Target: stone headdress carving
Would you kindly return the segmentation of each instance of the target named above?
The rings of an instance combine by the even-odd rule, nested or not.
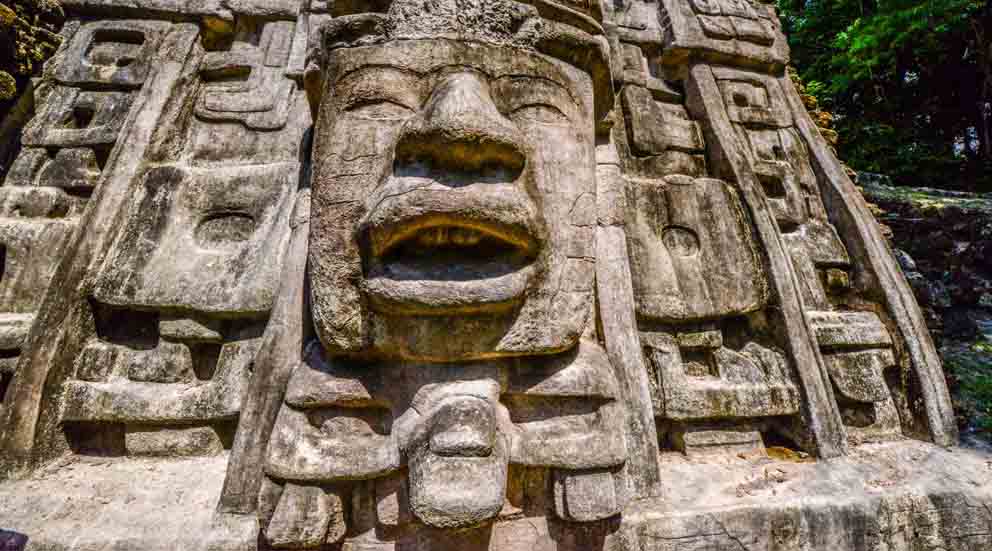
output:
[[[561,2],[553,0],[393,0],[382,2],[346,2],[328,7],[311,4],[311,0],[307,0],[302,11],[313,16],[313,22],[323,21],[311,35],[306,68],[308,79],[319,78],[322,60],[330,49],[376,44],[391,40],[429,39],[467,41],[519,48],[543,53],[561,59],[587,71],[594,76],[598,117],[604,116],[612,105],[612,85],[609,47],[603,26],[603,13],[599,2]],[[308,84],[309,91],[318,85]]]

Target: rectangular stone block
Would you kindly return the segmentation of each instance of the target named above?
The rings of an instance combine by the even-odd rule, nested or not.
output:
[[[125,89],[139,88],[147,77],[162,37],[172,23],[162,21],[123,20],[106,20],[86,23],[74,34],[55,71],[55,78],[61,83],[74,86],[101,85]]]
[[[124,92],[94,91],[83,91],[76,88],[56,86],[44,102],[40,112],[24,128],[22,139],[25,146],[62,147],[108,146],[114,144],[126,119],[133,101],[132,94]]]
[[[737,430],[729,429],[682,429],[674,431],[672,438],[676,449],[684,453],[691,458],[713,455],[736,455],[741,454],[749,456],[765,454],[765,447],[760,432],[742,428]]]
[[[623,103],[631,149],[633,154],[640,156],[657,155],[669,150],[676,150],[690,152],[702,151],[705,145],[699,125],[691,119],[683,106],[679,104],[656,101],[647,89],[639,86],[627,85],[623,92]]]
[[[788,46],[782,33],[773,7],[746,0],[661,0],[660,17],[664,46],[663,62],[667,64],[683,63],[687,56],[695,56],[726,64],[760,68],[767,71],[780,70],[788,60]]]
[[[882,321],[875,312],[865,312],[811,311],[806,313],[811,323],[820,346],[828,349],[847,348],[888,347],[892,345],[892,338]]]
[[[220,436],[213,427],[156,427],[136,425],[126,425],[125,430],[125,447],[128,455],[138,456],[175,457],[217,455],[223,451],[223,445]]]

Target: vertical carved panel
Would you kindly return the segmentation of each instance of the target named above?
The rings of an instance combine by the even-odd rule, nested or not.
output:
[[[276,293],[300,173],[299,148],[309,117],[301,89],[286,74],[294,23],[239,17],[223,50],[200,52],[196,86],[188,88],[182,116],[187,124],[158,130],[169,138],[157,165],[146,169],[134,180],[120,230],[95,281],[92,304],[96,331],[75,357],[76,379],[68,382],[63,421],[74,423],[76,440],[109,430],[123,435],[122,452],[143,455],[215,453],[229,445],[255,355]],[[118,48],[103,57],[125,56],[142,46],[131,44],[132,49]]]
[[[67,42],[36,96],[37,113],[23,130],[22,143],[24,147],[12,165],[0,190],[0,319],[4,328],[0,346],[0,398],[13,375],[18,354],[57,265],[79,223],[80,217],[100,178],[103,167],[131,110],[136,89],[142,86],[149,72],[149,60],[158,47],[168,22],[124,20],[120,21],[69,22],[66,27]]]
[[[667,70],[658,63],[662,54],[650,43],[637,42],[638,34],[624,31],[623,54],[622,124],[613,132],[626,176],[626,232],[635,305],[646,362],[651,371],[656,415],[660,421],[662,445],[689,454],[763,452],[765,436],[791,430],[800,408],[799,395],[788,359],[767,326],[768,308],[773,305],[763,255],[741,196],[729,183],[710,177],[702,128],[686,108],[680,82],[665,79]]]
[[[794,124],[782,87],[776,79],[752,72],[716,67],[713,72],[728,115],[748,156],[751,168],[776,221],[797,276],[803,304],[819,342],[849,436],[857,441],[901,433],[899,421],[886,381],[897,367],[892,340],[880,318],[874,312],[845,312],[851,285],[852,260],[833,225],[829,221],[807,148]],[[846,326],[850,329],[834,340],[824,336]]]

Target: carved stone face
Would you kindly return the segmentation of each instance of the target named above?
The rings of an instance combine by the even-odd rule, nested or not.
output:
[[[574,346],[591,308],[595,210],[592,84],[588,74],[557,60],[520,49],[440,40],[414,40],[333,51],[329,60],[317,127],[310,258],[314,317],[320,339],[332,354],[362,354],[446,361],[555,352]]]

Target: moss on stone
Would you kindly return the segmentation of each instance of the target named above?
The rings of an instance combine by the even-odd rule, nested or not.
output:
[[[8,72],[0,70],[0,100],[9,100],[14,98],[17,93],[17,82]]]

